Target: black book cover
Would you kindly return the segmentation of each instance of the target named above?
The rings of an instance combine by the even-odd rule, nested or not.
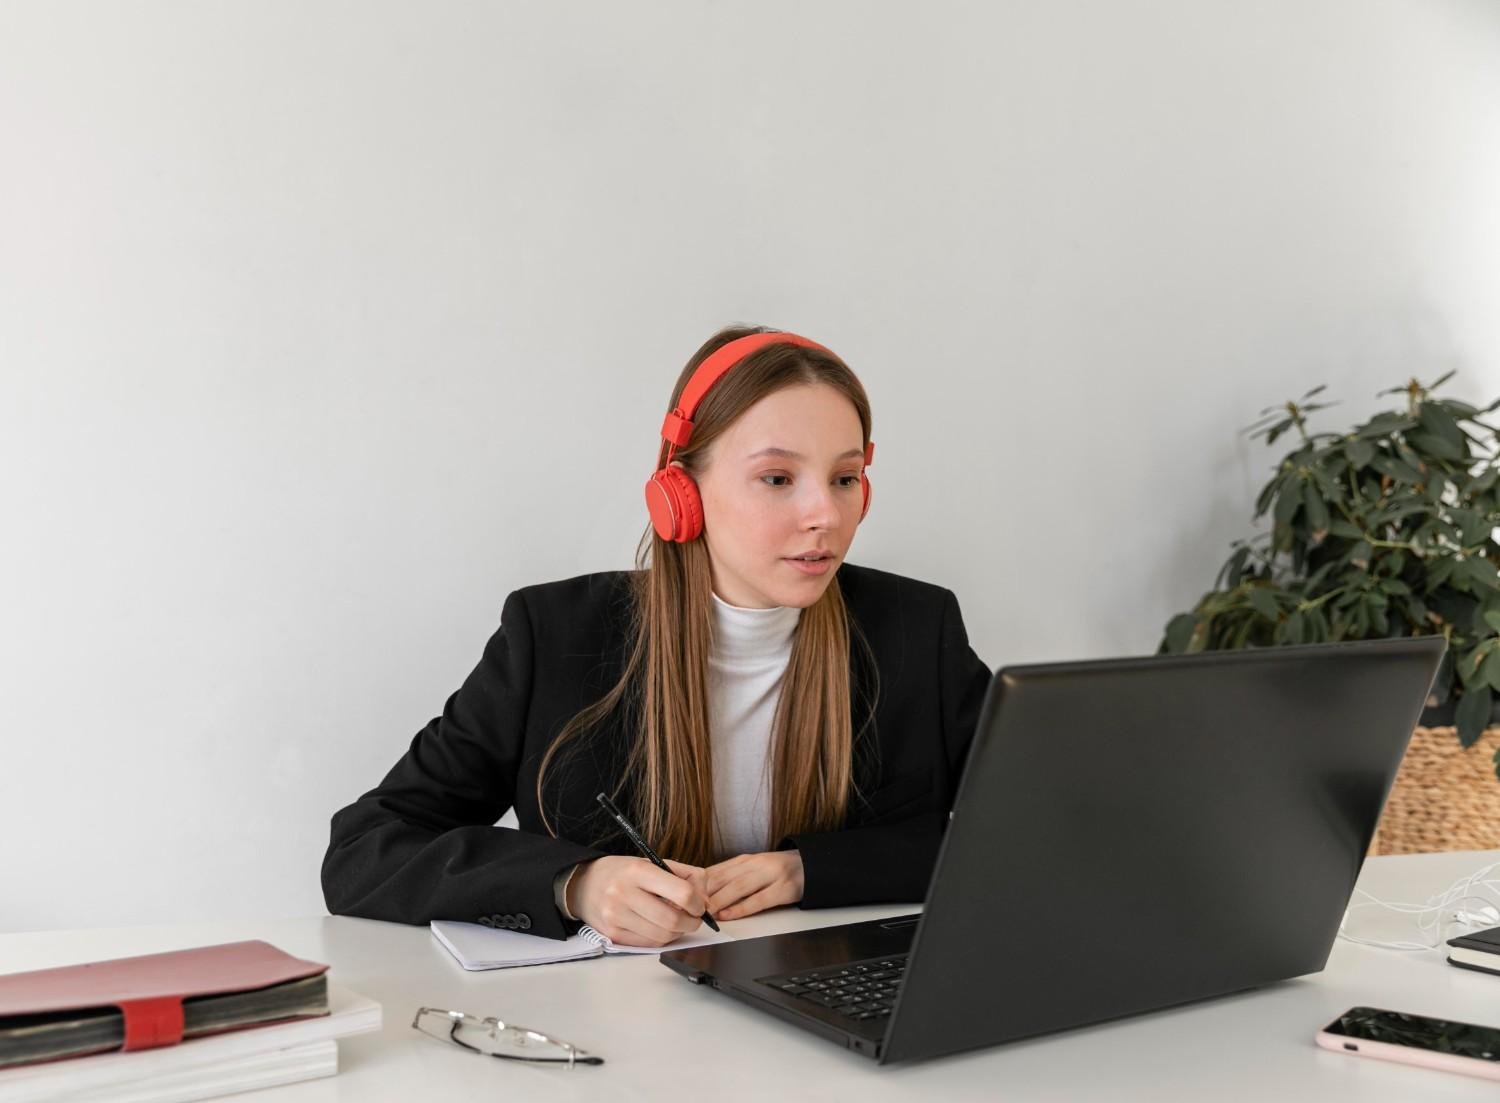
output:
[[[1447,940],[1447,945],[1461,948],[1486,952],[1500,955],[1500,927],[1495,927],[1482,930]]]

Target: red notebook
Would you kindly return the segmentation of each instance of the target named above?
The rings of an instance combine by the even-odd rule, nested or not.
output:
[[[114,1022],[113,1040],[101,1048],[97,1038],[88,1053],[102,1048],[132,1050],[177,1044],[187,1035],[207,1034],[328,1013],[325,975],[329,965],[296,958],[265,942],[251,940],[4,975],[0,975],[0,1044],[10,1034],[11,1040],[89,1019],[88,1011]],[[117,1009],[123,1016],[123,1045],[119,1044]],[[69,1046],[70,1052],[54,1050],[53,1057],[86,1052]],[[21,1055],[13,1050],[12,1062]]]

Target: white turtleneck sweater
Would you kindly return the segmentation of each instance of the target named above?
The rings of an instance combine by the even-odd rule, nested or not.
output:
[[[797,607],[749,609],[728,604],[714,594],[713,640],[709,658],[710,727],[716,819],[721,847],[727,856],[766,850],[771,802],[768,753],[772,722],[801,609]]]
[[[769,756],[772,723],[801,610],[798,606],[751,609],[728,604],[713,593],[712,640],[709,659],[710,730],[716,823],[721,848],[726,855],[760,852],[766,848],[771,806]],[[569,919],[575,918],[566,907],[565,892],[575,866],[559,874],[554,883],[557,906]]]

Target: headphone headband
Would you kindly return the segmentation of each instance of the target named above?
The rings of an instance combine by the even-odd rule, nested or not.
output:
[[[833,356],[832,351],[819,343],[793,333],[782,331],[753,333],[733,340],[716,350],[700,365],[684,388],[677,406],[665,416],[659,435],[675,447],[668,449],[667,463],[675,450],[689,444],[693,427],[692,418],[703,398],[729,369],[749,355],[769,345],[783,344],[816,349]],[[873,461],[873,441],[866,446],[865,467]]]
[[[832,355],[831,350],[809,339],[790,333],[775,331],[750,334],[731,341],[713,352],[699,367],[684,388],[677,406],[665,416],[661,432],[663,438],[678,447],[685,447],[690,439],[693,426],[691,419],[703,398],[717,381],[740,360],[766,346],[779,343],[818,349]]]

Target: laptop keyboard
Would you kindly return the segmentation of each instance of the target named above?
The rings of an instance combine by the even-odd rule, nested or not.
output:
[[[790,974],[757,978],[758,982],[817,1005],[830,1008],[851,1019],[884,1021],[889,1015],[906,968],[907,955],[901,954],[860,962],[853,962]]]

